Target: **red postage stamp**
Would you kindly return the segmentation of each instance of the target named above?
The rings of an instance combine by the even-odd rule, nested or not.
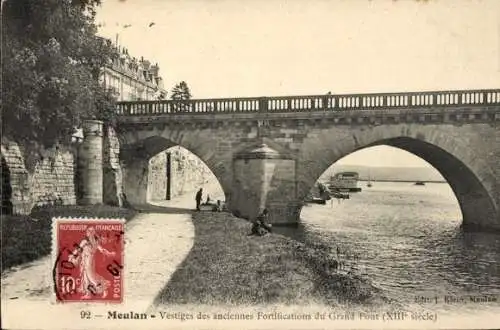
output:
[[[104,302],[121,303],[123,299],[124,243],[124,219],[57,218],[53,218],[53,255],[54,261],[53,276],[55,296],[58,302]]]

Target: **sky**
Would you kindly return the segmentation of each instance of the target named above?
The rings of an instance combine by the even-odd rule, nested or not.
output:
[[[337,93],[355,93],[498,88],[500,84],[500,1],[494,0],[308,0],[104,0],[96,19],[101,26],[98,33],[126,47],[131,55],[145,58],[158,65],[167,90],[180,81],[186,81],[190,87],[194,98],[243,97]],[[387,158],[403,166],[426,165],[418,157],[389,147],[378,147],[364,150],[346,157],[341,161],[387,166]]]

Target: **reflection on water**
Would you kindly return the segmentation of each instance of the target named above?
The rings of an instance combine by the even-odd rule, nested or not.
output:
[[[351,194],[351,199],[324,205],[313,204],[304,206],[301,213],[302,226],[294,230],[289,229],[287,234],[310,244],[319,244],[336,250],[338,246],[345,256],[347,264],[369,277],[375,285],[383,289],[387,296],[410,306],[417,296],[442,297],[446,295],[465,296],[475,294],[496,294],[500,299],[500,235],[485,233],[465,233],[460,229],[461,215],[458,203],[448,184],[435,183],[417,187],[411,183],[398,183],[376,182],[372,188],[363,187],[363,192]],[[443,309],[458,308],[440,302],[438,307]],[[484,304],[476,305],[475,307],[483,308]]]

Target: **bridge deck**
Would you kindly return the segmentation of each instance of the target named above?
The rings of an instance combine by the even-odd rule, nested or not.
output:
[[[119,102],[117,106],[117,113],[124,116],[137,115],[160,115],[182,113],[197,113],[201,114],[214,113],[287,113],[319,111],[365,110],[386,109],[417,109],[439,107],[482,106],[491,106],[500,105],[500,89],[492,89],[488,90],[473,90],[451,91],[396,93],[329,95],[266,97],[246,98],[208,99],[176,100]]]

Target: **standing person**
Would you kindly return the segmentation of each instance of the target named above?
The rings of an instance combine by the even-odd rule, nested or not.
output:
[[[200,206],[202,198],[203,190],[204,189],[200,188],[196,195],[195,199],[196,201],[196,210],[199,211],[200,211]]]

